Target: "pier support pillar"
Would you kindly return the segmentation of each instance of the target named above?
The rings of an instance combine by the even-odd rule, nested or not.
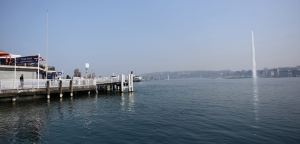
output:
[[[72,98],[73,94],[73,82],[74,81],[70,80],[69,88],[70,92],[70,95]]]
[[[88,91],[89,96],[90,95],[90,91]]]
[[[110,85],[110,90],[113,91],[113,85]]]
[[[48,100],[50,97],[50,82],[48,80],[46,85],[47,95]]]
[[[106,87],[106,91],[110,91],[110,85],[107,85]]]
[[[129,74],[128,77],[128,92],[133,92],[133,74]]]
[[[96,84],[96,88],[95,91],[97,95],[98,93],[98,86]]]
[[[121,82],[119,91],[122,92],[126,91],[125,90],[124,86],[125,80],[125,75],[122,74],[121,77]]]
[[[62,80],[60,80],[59,83],[59,87],[60,97],[63,97],[62,88]]]

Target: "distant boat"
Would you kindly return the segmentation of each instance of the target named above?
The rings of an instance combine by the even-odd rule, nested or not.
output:
[[[134,76],[133,78],[133,82],[141,82],[142,81],[142,77],[140,76]]]

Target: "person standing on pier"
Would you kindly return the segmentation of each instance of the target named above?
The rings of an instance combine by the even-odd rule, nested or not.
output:
[[[23,74],[21,74],[20,81],[21,85],[18,87],[23,88],[24,84],[24,79]]]

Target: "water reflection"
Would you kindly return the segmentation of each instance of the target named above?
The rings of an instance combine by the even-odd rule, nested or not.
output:
[[[255,128],[259,128],[259,124],[258,126],[259,120],[259,97],[258,93],[257,80],[256,78],[253,78],[253,103],[254,109],[253,107],[254,116],[255,124],[254,126]]]
[[[127,111],[133,113],[134,111],[134,94],[132,93],[121,93],[121,108],[123,111]]]
[[[25,105],[22,103],[16,103],[14,104],[1,106],[0,117],[0,143],[34,143],[38,142],[39,139],[42,134],[41,130],[43,123],[41,122],[45,121],[44,116],[43,116],[41,111],[45,111],[39,107],[35,107],[31,105]]]
[[[64,108],[62,96],[59,101],[58,107],[57,112],[58,110],[59,117],[60,119],[64,119],[64,111],[63,106]]]
[[[94,103],[97,103],[98,101],[98,95],[97,93],[94,97]]]
[[[100,119],[93,119],[93,116],[113,115],[119,112],[120,110],[130,115],[130,114],[134,113],[134,93],[109,93],[111,94],[82,95],[78,95],[75,97],[65,97],[61,98],[55,97],[51,97],[51,100],[44,98],[38,100],[22,101],[18,101],[12,104],[11,102],[0,105],[0,143],[39,143],[41,138],[46,135],[50,135],[51,131],[49,126],[54,127],[68,126],[73,123],[75,127],[81,127],[77,125],[80,124],[86,129],[90,129],[90,124],[98,122]],[[64,120],[71,121],[67,125]]]

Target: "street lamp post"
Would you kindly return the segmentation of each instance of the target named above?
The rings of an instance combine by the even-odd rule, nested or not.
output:
[[[89,63],[86,63],[85,68],[86,66],[86,79],[87,77],[88,70],[89,66]]]

